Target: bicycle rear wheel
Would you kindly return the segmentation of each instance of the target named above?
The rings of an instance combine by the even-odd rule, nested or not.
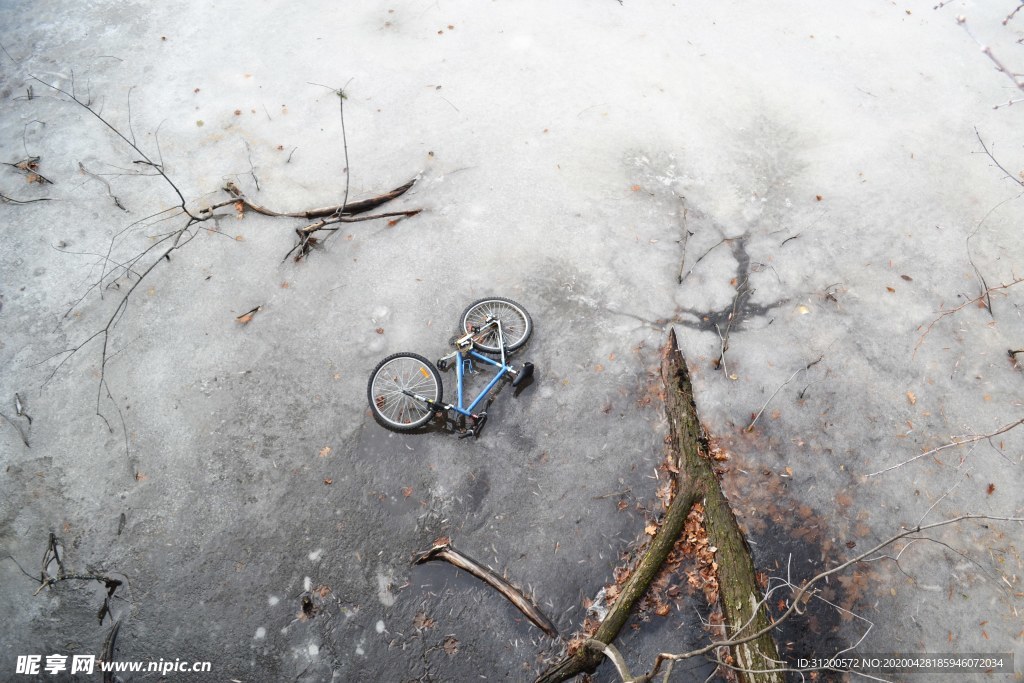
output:
[[[400,432],[413,430],[426,424],[433,417],[434,409],[427,401],[440,404],[443,393],[443,385],[439,374],[433,365],[424,357],[411,353],[398,353],[383,359],[372,372],[368,383],[367,394],[371,410],[377,422],[389,430]]]
[[[511,352],[523,346],[531,335],[533,326],[531,317],[522,305],[509,299],[498,297],[492,297],[475,301],[463,313],[461,319],[462,329],[467,333],[471,332],[471,328],[481,328],[490,316],[499,320],[507,351]],[[475,346],[485,352],[498,355],[501,351],[497,330],[493,329],[474,339]]]

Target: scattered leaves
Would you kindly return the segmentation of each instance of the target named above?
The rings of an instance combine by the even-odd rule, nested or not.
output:
[[[407,486],[402,489],[402,491],[403,497],[408,498],[412,495],[413,491],[413,487],[411,486]]]
[[[910,391],[906,391],[906,396],[908,401],[911,405],[915,405],[917,401],[917,398],[914,392]]]
[[[453,636],[449,636],[445,638],[442,646],[445,653],[450,656],[457,654],[459,650],[459,641]]]
[[[319,457],[325,458],[332,452],[332,448],[329,446],[325,446],[319,450]]]

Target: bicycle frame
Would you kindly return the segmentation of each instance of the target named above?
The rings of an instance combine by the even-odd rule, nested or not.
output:
[[[498,362],[481,354],[471,348],[467,352],[458,354],[459,359],[456,365],[457,387],[457,403],[448,407],[453,410],[466,417],[478,417],[472,412],[486,397],[502,378],[512,370],[504,361]],[[477,360],[498,368],[498,372],[473,400],[468,406],[464,406],[464,379],[466,372],[466,365],[472,362],[470,358]]]
[[[519,373],[506,363],[505,345],[500,320],[489,320],[484,326],[454,341],[456,351],[441,360],[452,358],[458,359],[455,365],[457,382],[457,390],[456,403],[443,406],[445,410],[454,411],[460,415],[478,420],[482,417],[486,417],[486,413],[478,414],[473,412],[505,375],[510,374],[515,375]],[[498,368],[497,373],[472,401],[466,406],[464,385],[467,366],[471,366],[473,359]],[[501,358],[500,363],[476,351],[473,347],[473,338],[493,326],[497,329]]]

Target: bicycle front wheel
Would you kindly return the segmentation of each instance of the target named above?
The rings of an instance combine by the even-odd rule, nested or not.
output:
[[[443,391],[441,378],[434,366],[424,357],[411,353],[399,353],[387,357],[378,364],[371,374],[367,390],[370,407],[377,422],[389,430],[400,432],[413,430],[424,425],[432,418],[434,411],[432,404],[441,402]]]
[[[500,320],[502,333],[507,351],[511,352],[523,346],[531,335],[533,327],[531,317],[522,305],[509,299],[498,297],[492,297],[473,302],[463,313],[461,319],[462,329],[467,333],[483,326],[490,317]],[[501,352],[497,329],[491,329],[479,337],[474,338],[475,346],[488,353],[497,354]]]

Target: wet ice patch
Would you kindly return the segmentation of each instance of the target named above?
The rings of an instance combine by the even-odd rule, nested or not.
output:
[[[314,643],[310,643],[308,646],[307,651],[310,657],[316,657],[319,653],[319,649],[318,645]]]
[[[279,603],[280,599],[276,596],[272,595],[268,597],[268,605],[271,606],[275,606]]]
[[[258,627],[253,637],[258,640],[265,638],[266,634],[266,630],[265,627]]]
[[[378,620],[376,623],[375,629],[378,634],[384,633],[385,629],[385,625],[383,621],[384,620]]]
[[[323,554],[323,549],[317,549],[317,550],[310,552],[308,556],[310,561],[315,562],[319,561]]]
[[[308,577],[304,577],[303,584],[304,590],[308,592],[312,589],[312,583],[311,578],[307,576]]]

